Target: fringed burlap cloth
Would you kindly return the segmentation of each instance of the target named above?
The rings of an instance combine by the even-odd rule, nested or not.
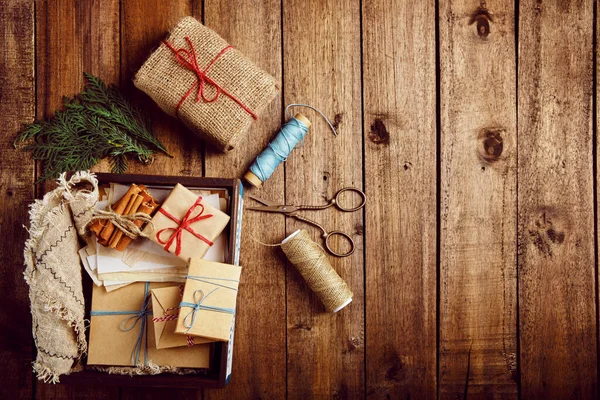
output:
[[[79,244],[78,233],[83,235],[92,216],[91,210],[98,198],[97,179],[88,172],[77,172],[69,181],[63,173],[58,180],[58,187],[44,196],[43,200],[36,200],[30,207],[30,237],[25,244],[24,256],[26,269],[24,273],[25,279],[29,286],[29,295],[31,303],[32,325],[33,335],[37,349],[37,357],[32,367],[40,380],[55,383],[59,381],[59,376],[81,368],[78,361],[87,350],[84,320],[84,302],[80,261],[78,254]]]
[[[192,17],[185,17],[175,26],[168,37],[150,56],[134,77],[134,85],[146,93],[168,114],[177,117],[195,133],[205,140],[210,142],[223,151],[228,151],[235,147],[252,122],[277,94],[279,90],[277,82],[273,77],[258,67],[239,51],[231,46],[216,33],[202,24]]]

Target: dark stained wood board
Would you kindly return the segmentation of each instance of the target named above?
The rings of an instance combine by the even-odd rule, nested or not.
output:
[[[596,398],[598,373],[597,188],[597,72],[594,68],[596,2],[477,1],[447,0],[415,2],[371,1],[176,0],[171,2],[130,0],[3,0],[0,5],[0,113],[2,136],[0,147],[0,223],[15,245],[4,245],[0,251],[2,316],[1,370],[7,378],[0,392],[7,398],[383,398],[566,398]],[[260,190],[247,190],[261,197],[293,203],[322,203],[344,185],[365,188],[369,200],[363,213],[343,214],[333,210],[305,214],[331,228],[352,232],[358,250],[351,258],[331,262],[355,293],[353,303],[336,315],[327,315],[292,265],[287,264],[280,249],[261,246],[256,240],[274,244],[298,228],[306,228],[315,240],[320,240],[314,228],[276,215],[245,212],[242,249],[244,307],[237,317],[233,380],[225,390],[153,389],[42,384],[32,376],[27,288],[22,279],[22,244],[26,236],[27,204],[34,199],[36,166],[29,157],[12,149],[12,141],[22,123],[53,114],[64,96],[80,91],[85,70],[121,86],[134,101],[153,113],[157,134],[175,158],[159,155],[150,166],[131,162],[130,173],[163,175],[241,177],[256,155],[272,139],[285,119],[283,108],[290,102],[306,102],[321,109],[336,123],[340,135],[335,139],[319,115],[299,108],[313,123],[306,141]],[[241,50],[279,81],[283,90],[253,126],[240,148],[224,156],[203,145],[179,122],[161,112],[146,95],[133,88],[131,77],[170,28],[184,15],[194,15]],[[94,170],[109,172],[109,162],[103,162]],[[52,184],[38,185],[38,196]]]
[[[33,201],[35,173],[34,163],[29,155],[24,157],[13,149],[12,145],[16,132],[23,124],[32,122],[35,116],[35,60],[34,43],[35,21],[33,1],[22,0],[0,7],[0,32],[3,37],[11,39],[0,42],[0,210],[6,210],[0,213],[0,223],[7,242],[0,247],[0,301],[3,305],[3,311],[0,315],[0,374],[3,378],[3,383],[0,387],[0,398],[18,398],[31,399],[33,394],[31,361],[31,320],[28,304],[28,289],[23,279],[23,267],[22,245],[28,234],[23,227],[28,215],[27,203]]]
[[[299,108],[291,113],[304,112],[313,123],[301,149],[296,150],[286,163],[286,202],[293,204],[323,204],[341,188],[350,186],[363,188],[362,159],[362,136],[360,63],[356,57],[360,54],[360,4],[356,1],[319,2],[287,1],[283,2],[283,30],[284,104],[305,103],[316,107],[338,123],[338,137],[334,136],[325,121],[316,113]],[[320,222],[329,230],[341,230],[350,234],[356,243],[356,251],[352,256],[344,258],[330,258],[333,267],[348,284],[354,294],[352,303],[334,315],[326,313],[323,306],[302,280],[298,272],[292,265],[288,265],[287,287],[288,369],[288,395],[292,398],[324,397],[361,398],[364,394],[364,295],[363,216],[361,212],[343,213],[333,208],[318,212],[304,213],[307,217]],[[299,229],[307,229],[313,240],[321,241],[320,232],[311,226],[290,219],[285,223],[288,235]]]
[[[192,1],[167,2],[159,0],[121,1],[120,22],[121,26],[120,47],[121,51],[120,68],[121,73],[120,78],[121,87],[134,99],[137,105],[146,109],[151,113],[155,132],[159,139],[173,156],[173,159],[159,153],[150,168],[138,163],[133,165],[129,172],[134,173],[191,176],[201,176],[203,171],[202,156],[203,147],[180,122],[162,112],[149,97],[135,88],[132,81],[135,73],[151,53],[165,37],[169,29],[176,24],[178,20],[194,12]],[[121,399],[159,398],[163,390],[156,392],[134,388],[123,387],[120,394]],[[172,396],[185,398],[196,397],[200,394],[198,390],[174,389],[170,391]]]
[[[518,167],[518,257],[521,390],[523,397],[597,398],[597,316],[595,305],[597,297],[594,227],[593,111],[593,1],[582,1],[575,3],[545,4],[522,3],[519,10]]]
[[[119,45],[118,30],[119,25],[118,16],[119,2],[111,0],[99,0],[84,2],[66,0],[57,2],[35,2],[36,24],[36,69],[37,91],[37,117],[42,118],[51,115],[62,103],[62,96],[73,96],[82,89],[84,82],[83,71],[96,74],[109,83],[118,84],[119,71],[118,64]],[[119,387],[109,388],[97,385],[91,386],[54,385],[37,382],[34,393],[37,399],[55,398],[60,399],[83,398],[102,399],[113,398],[119,395]],[[41,191],[50,188],[49,184],[41,185],[38,196],[42,195]],[[104,162],[98,168],[106,168],[108,163]]]
[[[151,53],[167,35],[169,29],[185,16],[190,15],[194,12],[192,1],[179,1],[167,2],[159,0],[129,0],[121,2],[121,36],[120,40],[121,58],[121,85],[134,100],[137,105],[148,110],[153,120],[154,128],[158,138],[174,157],[170,158],[163,154],[157,154],[153,163],[149,166],[145,166],[139,163],[132,163],[130,172],[167,175],[201,176],[203,171],[202,145],[200,141],[176,119],[163,113],[149,97],[134,87],[132,80],[136,72]]]
[[[264,246],[258,242],[278,243],[285,234],[284,216],[247,211],[243,215],[242,242],[240,265],[244,268],[240,287],[241,299],[240,311],[236,316],[236,333],[233,360],[233,381],[225,390],[204,390],[204,399],[256,398],[271,399],[284,398],[286,389],[286,348],[285,257],[279,248]],[[205,0],[196,4],[195,17],[202,21],[202,11],[204,23],[253,60],[262,68],[276,78],[280,86],[282,77],[281,46],[281,2],[272,0],[242,0],[234,2],[223,0]],[[219,153],[207,146],[205,156],[205,176],[243,176],[255,157],[275,135],[282,123],[282,98],[278,96],[252,127],[237,149],[226,154]],[[273,200],[284,201],[284,169],[280,167],[259,191],[247,185],[247,193]],[[254,202],[246,197],[247,205]]]
[[[513,1],[496,0],[478,4],[449,1],[440,1],[440,111],[441,127],[440,259],[439,394],[443,398],[496,396],[500,398],[515,398],[518,388],[517,378],[516,229],[517,210],[516,205],[516,69]]]
[[[435,34],[435,1],[399,2],[380,0],[363,3],[363,61],[365,188],[368,198],[365,217],[366,249],[366,393],[369,398],[410,398],[433,399],[436,395],[436,210],[436,105]]]

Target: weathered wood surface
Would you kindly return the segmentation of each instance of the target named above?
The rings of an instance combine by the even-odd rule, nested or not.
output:
[[[211,399],[253,398],[274,399],[286,397],[286,304],[285,257],[279,248],[268,247],[257,242],[278,243],[285,234],[285,221],[282,215],[245,212],[243,216],[243,236],[240,263],[244,269],[240,290],[249,301],[244,301],[236,318],[233,374],[236,383],[223,390],[204,390],[204,398]],[[282,72],[281,49],[281,2],[273,0],[237,0],[234,6],[229,0],[204,0],[204,7],[204,23],[230,42],[278,80],[281,86]],[[239,151],[233,151],[225,155],[216,152],[207,147],[205,159],[206,176],[225,177],[242,177],[255,157],[275,135],[282,123],[282,101],[279,95],[271,104],[240,144]],[[260,190],[247,188],[247,192],[268,199],[283,201],[285,192],[284,169],[280,167]],[[247,204],[254,202],[246,197]],[[196,18],[201,18],[196,10]],[[264,316],[268,309],[268,319]]]
[[[334,136],[325,121],[311,110],[296,109],[311,119],[312,125],[302,148],[295,151],[286,163],[286,202],[293,204],[323,204],[344,186],[363,188],[362,163],[361,78],[357,57],[360,53],[360,6],[358,1],[306,2],[302,0],[285,0],[283,4],[283,34],[284,104],[304,103],[313,105],[337,122],[338,136]],[[304,214],[309,218],[318,221],[329,230],[341,230],[350,233],[356,244],[356,252],[348,258],[331,258],[333,267],[348,284],[354,294],[352,304],[335,315],[327,314],[316,296],[312,294],[296,269],[290,264],[287,270],[288,393],[291,398],[308,398],[312,396],[326,398],[362,398],[364,390],[364,331],[363,212],[343,213],[333,209]],[[321,241],[319,230],[288,218],[286,225],[287,235],[304,228],[308,229],[315,241]]]
[[[121,12],[120,17],[121,25],[120,46],[121,50],[120,69],[120,78],[121,86],[135,100],[137,105],[149,109],[152,116],[154,129],[159,139],[173,156],[171,159],[163,154],[158,154],[152,165],[148,167],[138,163],[133,163],[130,168],[131,173],[175,175],[201,175],[203,171],[202,145],[175,119],[163,113],[150,98],[135,88],[132,81],[134,75],[152,51],[165,36],[168,31],[179,19],[194,13],[194,5],[192,1],[167,2],[159,0],[128,0],[121,3]],[[177,398],[193,398],[198,396],[200,391],[174,388],[169,391],[162,389],[157,391],[126,387],[121,390],[121,399],[143,399],[164,397],[168,393]]]
[[[155,131],[159,139],[173,156],[173,159],[163,154],[158,154],[151,166],[145,166],[139,163],[131,163],[131,173],[200,176],[203,170],[202,144],[178,121],[162,112],[158,106],[146,95],[135,88],[132,81],[135,73],[172,27],[184,16],[192,15],[194,10],[192,1],[183,1],[167,2],[159,0],[129,0],[121,2],[121,41],[120,46],[121,52],[120,73],[121,87],[135,99],[138,105],[147,109],[152,117]]]
[[[517,394],[516,275],[516,72],[514,15],[514,1],[497,0],[482,3],[445,1],[440,1],[440,68],[441,86],[440,107],[441,128],[440,259],[439,392],[441,398],[479,397],[515,398]]]
[[[364,102],[365,190],[369,197],[365,220],[366,244],[366,393],[369,398],[436,398],[436,114],[435,25],[435,1],[403,2],[379,0],[363,2],[363,64]]]
[[[3,378],[3,383],[0,387],[0,398],[32,398],[31,341],[31,320],[28,304],[28,291],[22,275],[23,267],[22,245],[27,235],[23,225],[28,215],[27,203],[33,201],[34,193],[35,168],[31,158],[15,152],[12,146],[16,131],[20,129],[23,124],[32,122],[35,116],[35,64],[34,41],[35,21],[33,1],[22,0],[0,7],[0,34],[6,39],[0,42],[0,210],[0,222],[7,242],[0,247],[0,302],[3,306],[3,311],[0,315],[0,374]]]
[[[119,26],[119,2],[112,0],[98,0],[87,2],[75,1],[36,2],[36,47],[37,117],[42,118],[52,114],[62,103],[62,96],[71,96],[82,89],[84,81],[83,71],[97,74],[108,82],[118,84],[119,70],[118,64],[119,44],[118,30]],[[119,395],[119,387],[110,388],[99,386],[88,387],[56,385],[36,383],[35,394],[38,399],[65,399],[80,398],[103,399],[113,398]],[[100,168],[106,168],[109,163],[103,162]]]
[[[595,1],[572,2],[428,0],[419,2],[369,1],[131,0],[0,0],[0,190],[0,225],[11,242],[0,249],[1,346],[2,398],[340,398],[596,398],[598,361],[597,222],[597,119],[592,110],[598,95],[593,61]],[[27,204],[34,198],[36,166],[28,156],[12,149],[12,141],[23,122],[51,115],[65,96],[80,91],[85,70],[119,85],[154,116],[156,132],[175,158],[159,155],[151,166],[131,163],[131,173],[240,177],[285,120],[283,109],[287,103],[302,102],[318,107],[334,120],[340,135],[335,138],[322,118],[310,110],[301,110],[314,122],[305,142],[260,190],[248,190],[262,197],[294,203],[322,203],[345,185],[364,188],[369,200],[364,212],[344,214],[333,210],[306,213],[329,228],[351,232],[358,249],[352,257],[331,261],[355,293],[353,303],[336,315],[327,315],[292,265],[287,265],[280,249],[264,247],[253,239],[273,243],[299,228],[306,228],[319,241],[317,230],[281,216],[245,212],[241,262],[246,272],[242,278],[232,381],[225,390],[205,390],[67,386],[38,383],[31,374],[31,348],[27,290],[22,278],[22,244],[26,236]],[[169,28],[185,15],[193,15],[234,44],[281,83],[282,93],[254,125],[239,149],[223,156],[200,143],[176,120],[165,115],[131,84],[132,76]],[[107,171],[110,165],[103,161],[95,170]]]
[[[593,110],[593,1],[539,3],[529,2],[521,4],[519,15],[518,162],[518,251],[520,362],[522,396],[526,398],[597,398],[597,316],[595,305],[597,297],[595,249],[594,198]]]

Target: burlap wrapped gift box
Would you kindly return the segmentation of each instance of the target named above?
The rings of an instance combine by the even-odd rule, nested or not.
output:
[[[258,115],[278,93],[279,87],[274,78],[258,67],[216,33],[203,25],[192,17],[186,17],[175,26],[168,37],[150,56],[135,76],[134,85],[146,93],[168,114],[179,118],[183,123],[204,140],[209,141],[222,151],[228,151],[235,147]]]

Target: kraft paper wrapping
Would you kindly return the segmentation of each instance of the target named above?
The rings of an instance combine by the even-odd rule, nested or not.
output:
[[[187,268],[178,269],[168,268],[163,269],[158,269],[129,272],[119,272],[107,274],[103,274],[101,277],[107,281],[132,282],[167,282],[180,283],[185,282],[185,277],[187,274]]]
[[[152,301],[153,317],[158,319],[167,315],[173,315],[177,316],[179,312],[179,307],[182,297],[180,288],[178,286],[155,289],[152,290]],[[153,322],[154,326],[156,347],[158,349],[170,348],[175,347],[188,346],[188,336],[175,333],[177,319]],[[195,337],[191,339],[195,345],[212,342],[212,340]]]
[[[140,330],[140,320],[131,331],[124,332],[120,329],[122,321],[132,315],[100,315],[91,317],[87,365],[134,366],[132,355]],[[210,345],[206,344],[157,350],[156,345],[154,328],[151,313],[146,316],[147,322],[148,361],[161,366],[166,366],[188,368],[208,368],[210,360]],[[103,288],[94,286],[92,297],[92,311],[139,311],[144,300],[145,283],[135,283],[114,292],[107,293]],[[139,357],[139,365],[144,363],[146,348],[143,343]],[[172,286],[172,284],[162,283],[150,283],[150,289]]]
[[[180,222],[199,197],[180,184],[177,184],[164,202],[161,208],[154,216],[151,223],[146,226],[143,232],[149,235],[149,239],[164,247],[167,246],[159,241],[167,242],[172,235],[176,235],[176,231],[180,224],[162,213],[161,209],[176,217]],[[189,228],[213,243],[229,222],[230,217],[215,207],[202,200],[199,207],[192,211],[189,220],[197,217],[201,211],[203,215],[212,215],[212,217],[200,220],[190,224]],[[178,256],[186,262],[191,258],[202,258],[210,248],[209,244],[196,237],[184,228],[181,232],[181,251]],[[176,238],[166,250],[176,255],[177,243]]]
[[[192,258],[190,263],[189,274],[186,280],[182,302],[195,303],[203,298],[197,296],[201,290],[206,300],[201,302],[203,306],[227,309],[236,309],[237,291],[242,267]],[[196,317],[193,326],[189,328],[186,325],[186,318],[193,310],[189,307],[181,307],[176,329],[177,333],[200,337],[213,340],[226,342],[229,340],[231,328],[234,320],[234,314],[212,310],[200,309],[196,311]]]

